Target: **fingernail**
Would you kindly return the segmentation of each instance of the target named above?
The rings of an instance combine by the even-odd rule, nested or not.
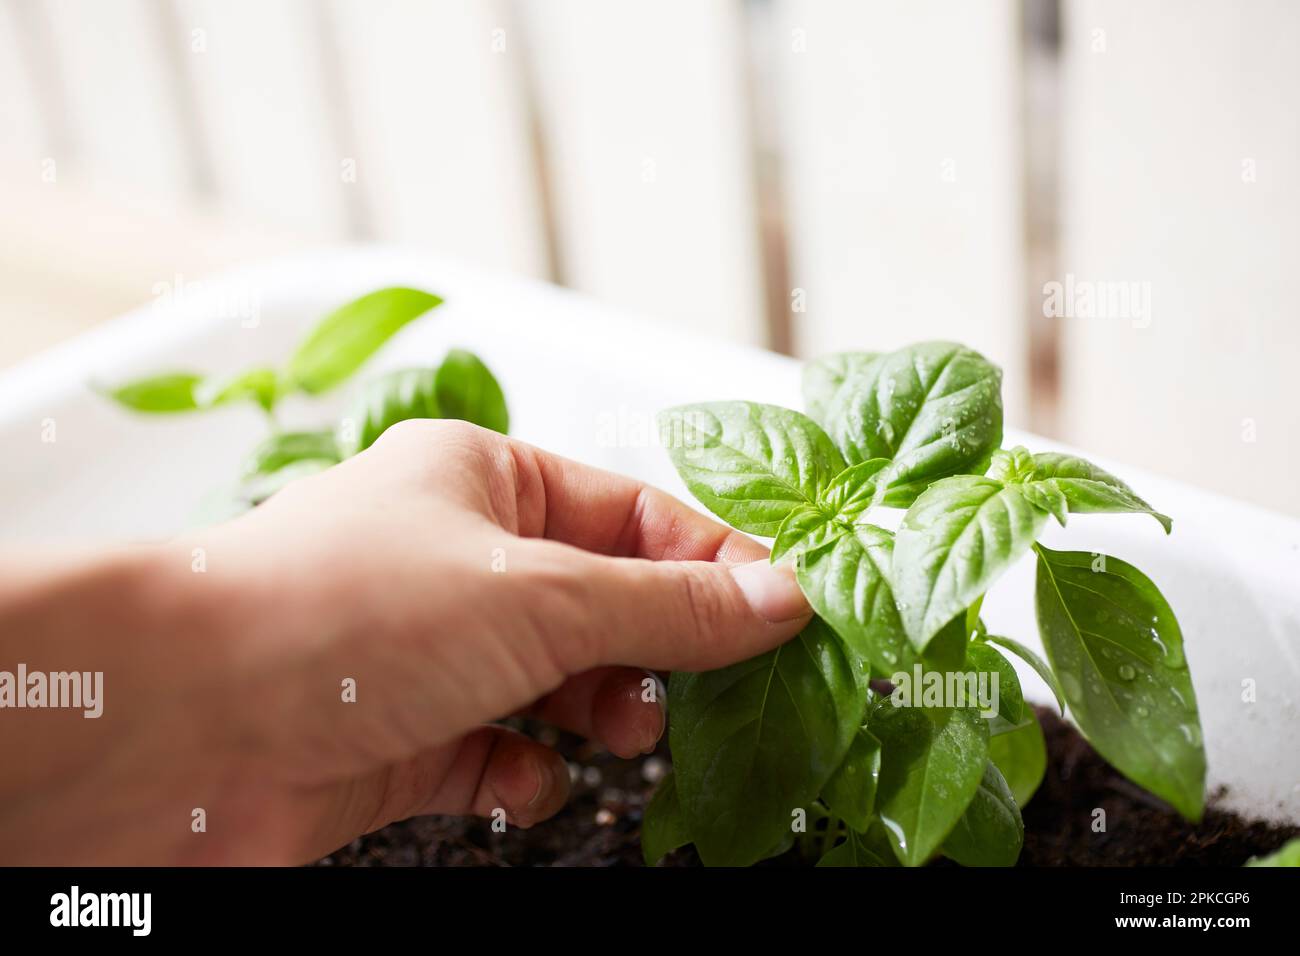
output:
[[[554,775],[550,763],[543,760],[536,760],[535,764],[537,783],[536,791],[527,804],[528,808],[536,807],[550,791],[554,783]]]
[[[798,584],[791,564],[773,565],[765,558],[754,562],[732,567],[732,574],[750,606],[758,616],[771,623],[781,623],[804,616],[809,610],[808,604]]]
[[[666,717],[668,710],[668,703],[669,701],[667,689],[659,675],[655,673],[650,673],[650,676],[654,679],[656,699],[660,705],[661,711]]]
[[[648,674],[654,681],[655,696],[653,700],[654,708],[653,716],[645,730],[643,737],[644,742],[640,752],[644,755],[653,753],[657,748],[658,743],[666,729],[667,723],[667,700],[666,689],[656,674]]]

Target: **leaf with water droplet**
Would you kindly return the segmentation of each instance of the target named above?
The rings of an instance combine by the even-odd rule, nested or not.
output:
[[[816,613],[830,624],[860,661],[868,661],[877,676],[886,677],[898,670],[909,671],[919,658],[905,634],[889,577],[894,545],[893,533],[873,525],[864,524],[834,539],[832,543],[803,553],[795,563],[797,580]]]
[[[1065,691],[1073,720],[1099,753],[1126,776],[1170,803],[1188,819],[1198,820],[1203,812],[1206,763],[1192,683],[1185,666],[1182,635],[1172,610],[1153,582],[1130,564],[1109,556],[1099,563],[1090,552],[1055,552],[1039,545],[1036,591],[1037,618],[1047,656]],[[1102,645],[1116,650],[1119,661],[1104,658]],[[1195,733],[1186,733],[1184,726],[1196,727]],[[1171,659],[1184,666],[1169,666]]]
[[[797,558],[806,553],[822,547],[851,532],[851,528],[815,505],[801,505],[791,512],[782,523],[775,536],[770,554],[770,560],[774,563],[787,558]]]
[[[659,414],[662,440],[681,478],[698,500],[730,525],[747,533],[774,536],[787,516],[802,506],[815,505],[835,477],[846,468],[842,456],[816,422],[797,412],[775,406],[746,402],[719,402],[676,407]]]
[[[1024,497],[1020,486],[975,476],[958,476],[937,481],[918,498],[905,515],[896,538],[894,586],[901,605],[907,605],[901,617],[913,645],[922,651],[935,634],[988,590],[995,580],[1030,549],[1048,516]]]
[[[825,356],[805,364],[802,373],[802,390],[807,415],[825,428],[829,426],[826,417],[826,410],[836,403],[837,396],[849,378],[879,357],[879,353],[861,352],[843,352]]]
[[[1051,485],[1054,492],[1061,495],[1064,503],[1072,513],[1143,513],[1153,516],[1169,534],[1172,529],[1172,521],[1168,516],[1157,512],[1120,479],[1094,464],[1076,456],[1053,452],[1034,454],[1034,468],[1031,477],[1037,482]]]
[[[983,693],[991,696],[996,688],[996,715],[990,719],[990,735],[999,735],[1009,732],[1025,723],[1027,709],[1024,703],[1021,687],[1014,667],[1003,655],[985,642],[977,641],[970,644],[966,651],[967,664],[977,676],[977,683]],[[996,685],[992,682],[996,675]]]
[[[826,390],[819,386],[816,396],[821,421],[850,464],[875,458],[891,459],[890,469],[883,475],[880,494],[882,504],[908,506],[932,481],[954,474],[983,472],[1002,439],[1001,371],[977,352],[955,343],[926,341],[856,364],[835,389],[831,401],[819,404]]]
[[[865,696],[843,644],[822,621],[814,619],[799,636],[764,655],[718,670],[701,673],[674,672],[669,686],[670,740],[678,798],[690,837],[707,865],[746,866],[764,858],[790,834],[791,809],[810,806],[843,759],[861,723]]]
[[[1065,527],[1067,523],[1068,501],[1065,495],[1053,480],[1025,482],[1022,486],[1022,492],[1028,500],[1054,517],[1060,526]]]
[[[868,724],[882,745],[880,774],[875,802],[881,819],[892,840],[897,858],[907,866],[921,866],[935,853],[961,817],[977,791],[987,762],[988,734],[986,722],[974,710],[966,708],[945,709],[895,706],[890,698],[882,698],[871,708]]]
[[[850,828],[860,833],[865,832],[874,816],[874,804],[881,759],[881,744],[866,727],[861,727],[856,735],[844,759],[823,788],[821,797],[832,812],[842,818]]]
[[[1018,805],[1007,782],[995,764],[990,760],[986,765],[976,793],[957,824],[944,842],[941,853],[959,864],[970,867],[1013,867],[1019,857],[1023,842],[1024,828]]]
[[[1023,808],[1036,792],[1045,774],[1047,759],[1045,739],[1037,719],[1032,717],[1024,725],[1009,733],[991,737],[989,744],[990,758],[998,767],[1011,790],[1018,805]]]
[[[1012,652],[1029,664],[1048,686],[1055,696],[1060,712],[1064,715],[1065,703],[1060,683],[1049,665],[1034,651],[1018,641],[1003,636],[988,634],[983,639],[1000,646]]]

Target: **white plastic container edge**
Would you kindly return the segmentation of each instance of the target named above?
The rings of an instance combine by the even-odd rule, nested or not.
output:
[[[149,417],[126,414],[93,392],[88,385],[170,368],[225,373],[259,362],[281,362],[305,329],[335,306],[384,284],[414,285],[439,293],[447,305],[403,330],[359,376],[359,381],[390,367],[436,362],[447,348],[459,344],[482,354],[507,389],[516,437],[586,462],[636,476],[691,501],[656,440],[653,415],[664,407],[685,402],[739,398],[800,407],[798,362],[760,350],[715,342],[646,321],[543,283],[491,273],[408,249],[371,247],[318,253],[231,273],[198,286],[172,283],[154,303],[0,374],[0,537],[9,548],[24,541],[142,539],[166,536],[187,525],[203,495],[232,480],[242,458],[265,431],[261,413],[241,408],[202,415]],[[1205,735],[1211,795],[1223,788],[1218,804],[1253,817],[1300,821],[1300,750],[1295,741],[1300,707],[1300,522],[1111,462],[1101,461],[1176,522],[1170,538],[1146,515],[1072,516],[1067,529],[1052,524],[1043,541],[1050,547],[1102,552],[1131,561],[1154,579],[1174,607],[1183,630]],[[1034,620],[1032,559],[1024,560],[994,586],[983,608],[990,628],[1040,649]],[[290,402],[287,423],[322,426],[332,421],[349,390],[346,386],[321,403]],[[1052,698],[1035,674],[1019,667],[1028,696],[1042,704]],[[1061,445],[1011,430],[1005,441],[1043,451]],[[1159,429],[1161,422],[1143,420],[1140,410],[1123,427]]]

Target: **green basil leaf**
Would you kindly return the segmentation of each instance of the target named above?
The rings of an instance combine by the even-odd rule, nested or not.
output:
[[[926,862],[939,848],[968,807],[982,779],[988,751],[987,723],[971,708],[896,707],[887,697],[872,707],[868,723],[883,747],[876,799],[877,811],[890,836],[896,856],[904,865],[917,866]]]
[[[1011,449],[1002,449],[993,453],[987,473],[988,477],[1007,483],[1023,482],[1032,478],[1035,467],[1034,457],[1022,446],[1016,446]]]
[[[877,819],[865,833],[850,831],[845,840],[825,853],[816,865],[820,867],[896,867],[898,863],[894,855],[888,837]]]
[[[436,394],[436,369],[412,368],[390,372],[365,384],[337,425],[335,435],[340,455],[346,459],[371,446],[385,430],[400,421],[411,419],[433,419],[442,417]]]
[[[817,504],[799,506],[789,514],[778,530],[772,547],[771,558],[773,562],[823,547],[851,531],[853,526],[871,504],[875,491],[874,474],[889,463],[882,459],[874,459],[841,471],[826,488]]]
[[[1273,853],[1265,856],[1252,858],[1244,865],[1250,867],[1300,867],[1300,837],[1290,841]]]
[[[960,671],[965,668],[968,648],[970,643],[966,629],[964,615],[957,615],[932,638],[920,656],[925,670],[936,670],[946,672]]]
[[[863,697],[843,645],[825,624],[815,619],[797,637],[765,655],[719,670],[696,674],[675,671],[670,681],[670,737],[678,797],[694,844],[706,865],[749,865],[769,854],[790,836],[795,811],[809,808],[842,760],[863,718]]]
[[[466,421],[503,434],[508,433],[509,421],[508,410],[503,392],[498,382],[484,363],[475,355],[465,350],[452,349],[437,370],[435,381],[435,394],[442,417]]]
[[[942,851],[945,856],[966,867],[1014,867],[1022,849],[1024,828],[1020,812],[1012,792],[999,770],[992,762],[988,762],[974,797],[955,827],[943,844]]]
[[[1199,820],[1203,811],[1206,763],[1195,695],[1188,671],[1180,628],[1170,607],[1155,585],[1137,569],[1114,557],[1077,552],[1059,552],[1038,546],[1036,605],[1039,626],[1049,661],[1061,684],[1073,719],[1085,737],[1108,762],[1135,782],[1172,804],[1186,819]]]
[[[891,464],[885,459],[871,459],[845,469],[836,476],[821,495],[820,504],[837,518],[850,525],[854,524],[871,505],[877,491],[877,473]]]
[[[322,393],[342,383],[398,331],[417,317],[442,304],[441,297],[420,290],[395,287],[375,291],[341,307],[323,319],[299,346],[288,362],[285,378],[295,387],[310,394]]]
[[[891,459],[891,465],[879,476],[880,503],[893,506],[908,506],[929,483],[953,474],[983,472],[1002,439],[1003,417],[1000,370],[977,353],[955,343],[932,342],[906,347],[851,370],[825,413],[828,431],[851,465],[874,458]]]
[[[1156,512],[1121,480],[1097,466],[1081,458],[1060,453],[1048,452],[1034,455],[1034,478],[1041,480],[1050,479],[1063,495],[1072,513],[1148,513],[1157,520],[1168,534],[1172,529],[1172,520],[1166,515]]]
[[[1021,493],[1036,507],[1052,515],[1063,528],[1066,524],[1069,507],[1068,500],[1055,479],[1027,481],[1020,485]]]
[[[881,761],[881,744],[866,727],[861,727],[855,736],[844,759],[831,776],[822,790],[821,797],[833,813],[839,816],[851,829],[860,833],[866,832],[873,817],[875,796]]]
[[[202,376],[185,372],[173,372],[142,378],[111,389],[102,389],[101,392],[121,405],[138,412],[153,413],[169,413],[195,410],[199,408],[195,396],[195,390],[202,380]]]
[[[1031,718],[1016,730],[990,738],[989,755],[1002,774],[1018,805],[1022,807],[1028,803],[1042,782],[1047,766],[1046,744],[1041,727],[1031,711]]]
[[[891,676],[893,688],[889,698],[895,707],[914,706],[936,709],[943,707],[963,707],[973,710],[989,724],[998,716],[998,701],[993,699],[993,689],[987,674],[987,667],[970,670],[955,668],[941,670],[930,666],[917,665],[911,672],[901,672]]]
[[[244,465],[243,474],[245,478],[276,471],[291,463],[306,459],[338,461],[339,455],[333,434],[328,431],[286,432],[273,434],[258,444],[250,454]]]
[[[693,495],[716,515],[739,530],[756,535],[774,536],[790,513],[802,505],[815,505],[836,475],[846,467],[838,451],[818,425],[800,413],[774,406],[745,402],[722,402],[675,407],[659,414],[662,441],[679,473]]]
[[[795,834],[791,831],[786,832],[778,843],[762,853],[761,859],[770,859],[781,856],[790,850],[794,846],[795,840]]]
[[[904,626],[915,647],[924,649],[933,636],[981,595],[1006,570],[1032,546],[1046,519],[1046,513],[1033,506],[1024,496],[1019,485],[1007,485],[985,477],[963,476],[939,480],[919,497],[905,515],[896,538],[894,584]]]
[[[829,424],[825,414],[835,404],[839,391],[853,374],[879,357],[880,353],[858,352],[845,352],[828,355],[804,364],[802,375],[802,391],[808,416],[829,430]]]
[[[659,783],[644,813],[641,835],[644,862],[649,866],[654,866],[668,853],[692,841],[678,800],[674,774],[670,772]]]
[[[896,670],[908,670],[919,660],[904,631],[890,581],[894,538],[888,530],[872,525],[859,525],[852,532],[836,539],[833,544],[801,555],[796,564],[796,578],[812,607],[842,638],[860,662],[868,662],[878,675],[886,677]]]
[[[997,715],[990,719],[990,735],[999,735],[1012,731],[1025,723],[1027,709],[1024,703],[1022,692],[1014,666],[1003,655],[984,642],[972,642],[966,650],[967,665],[977,673],[997,675],[996,696]],[[990,677],[988,686],[991,694],[992,686]]]
[[[243,401],[253,401],[268,412],[273,409],[279,398],[280,382],[276,370],[268,368],[255,368],[225,379],[207,379],[197,385],[194,392],[195,400],[199,407],[207,409]]]
[[[851,532],[850,528],[816,506],[802,504],[789,514],[779,528],[773,542],[770,558],[773,563],[788,557],[795,557],[822,547]]]
[[[1044,681],[1054,694],[1061,714],[1065,713],[1065,702],[1060,684],[1050,667],[1039,655],[1025,645],[1010,638],[994,635],[985,635],[982,639],[1011,651],[1027,663]]]

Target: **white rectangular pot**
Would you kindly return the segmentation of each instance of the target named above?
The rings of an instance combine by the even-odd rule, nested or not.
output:
[[[327,252],[234,273],[199,287],[166,281],[154,303],[0,375],[0,537],[9,548],[31,539],[135,539],[165,536],[187,525],[205,494],[233,479],[242,458],[266,429],[260,413],[248,407],[172,418],[133,416],[113,406],[88,387],[170,367],[220,373],[284,359],[299,336],[322,314],[357,295],[388,283],[420,286],[445,296],[447,305],[405,329],[358,378],[395,366],[434,363],[450,345],[463,345],[480,353],[501,379],[509,396],[515,436],[576,459],[636,476],[690,499],[655,440],[654,413],[681,402],[739,398],[800,407],[798,362],[763,351],[692,337],[541,283],[488,273],[407,249],[369,248]],[[1169,539],[1148,516],[1072,516],[1068,530],[1051,525],[1044,540],[1049,547],[1102,552],[1133,561],[1155,580],[1176,611],[1184,633],[1205,734],[1211,792],[1226,787],[1219,803],[1247,816],[1300,821],[1300,596],[1300,522],[1110,462],[1100,461],[1176,522]],[[1032,602],[1033,561],[1026,559],[995,585],[983,608],[990,628],[1039,648]],[[319,426],[332,422],[348,392],[346,387],[323,402],[289,401],[288,424]],[[1034,673],[1019,669],[1029,697],[1046,704],[1051,696]],[[1043,450],[1062,446],[1012,429],[1005,442]],[[1155,432],[1163,427],[1137,410],[1118,427]]]

